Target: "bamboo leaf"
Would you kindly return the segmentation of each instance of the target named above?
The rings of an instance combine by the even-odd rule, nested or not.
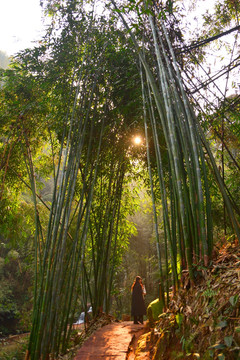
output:
[[[230,297],[229,301],[233,307],[235,307],[238,301],[239,297],[239,295],[237,294],[235,295]]]
[[[224,343],[225,343],[227,347],[231,347],[233,340],[233,336],[231,335],[232,336],[228,336],[224,337]]]
[[[180,313],[177,313],[176,317],[176,321],[179,327],[181,327],[181,325],[184,319],[184,315]]]
[[[217,343],[209,347],[209,349],[220,350],[227,348],[226,347],[226,345],[221,343]]]
[[[222,320],[224,321],[220,321],[217,325],[216,327],[222,329],[226,327],[228,325],[226,320]]]

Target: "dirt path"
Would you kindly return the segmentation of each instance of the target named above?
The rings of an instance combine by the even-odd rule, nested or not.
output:
[[[95,332],[90,337],[79,350],[74,358],[74,360],[118,360],[133,359],[131,352],[131,348],[132,349],[136,343],[138,338],[143,334],[144,330],[144,325],[136,325],[129,321],[127,322],[111,323],[99,329]]]

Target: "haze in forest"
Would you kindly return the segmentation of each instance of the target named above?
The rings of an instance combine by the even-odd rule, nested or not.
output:
[[[93,15],[86,5],[94,6],[96,2],[73,0],[42,0],[53,20],[42,42],[36,43],[36,47],[23,50],[13,57],[8,71],[1,71],[0,114],[0,201],[0,303],[4,304],[0,317],[5,321],[0,331],[6,335],[21,332],[31,332],[25,359],[37,360],[56,357],[67,352],[72,334],[72,327],[83,311],[87,315],[90,304],[94,326],[102,316],[109,315],[120,321],[125,314],[131,317],[131,288],[136,275],[140,275],[146,288],[146,304],[149,310],[156,302],[160,307],[154,317],[157,322],[162,311],[166,308],[166,326],[170,325],[174,319],[175,335],[193,342],[191,335],[194,325],[196,338],[200,339],[202,326],[196,308],[207,312],[208,325],[205,340],[216,326],[215,336],[211,338],[205,348],[197,342],[190,348],[182,342],[183,358],[190,351],[201,355],[208,352],[221,340],[229,350],[233,343],[232,329],[223,323],[224,339],[216,327],[227,317],[237,317],[234,307],[239,301],[240,281],[229,293],[207,277],[219,274],[219,281],[226,271],[218,266],[213,269],[216,256],[226,253],[226,246],[240,260],[236,248],[240,241],[240,209],[239,162],[240,148],[239,95],[228,95],[235,90],[232,79],[239,71],[238,20],[231,6],[236,1],[219,0],[220,11],[206,15],[201,28],[198,17],[192,24],[181,5],[186,4],[185,0],[160,2],[143,2],[136,0],[119,1],[109,0],[107,13]],[[200,302],[193,306],[186,300],[197,288],[201,287]],[[226,33],[236,40],[235,47],[230,47],[231,57],[224,55],[229,43]],[[223,4],[229,7],[230,18],[222,28],[226,13]],[[221,293],[227,294],[225,301],[211,300]],[[224,83],[224,88],[220,90],[218,79]],[[194,0],[192,5],[208,2]],[[227,300],[229,310],[221,306]],[[185,328],[189,324],[189,332],[186,337]],[[194,321],[189,322],[189,317],[193,313]],[[208,60],[214,55],[215,63]],[[233,276],[239,277],[234,269]]]
[[[32,47],[34,41],[40,39],[43,30],[42,11],[39,0],[24,0],[20,1],[16,0],[11,0],[7,1],[1,1],[0,10],[0,51],[6,52],[9,57],[15,54],[15,53],[28,47]]]
[[[0,68],[5,69],[6,69],[9,63],[9,58],[6,53],[0,50]]]

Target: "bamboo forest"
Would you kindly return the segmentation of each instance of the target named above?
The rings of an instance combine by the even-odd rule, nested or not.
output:
[[[43,16],[46,22],[44,35],[32,47],[21,50],[9,59],[9,65],[0,67],[0,360],[115,359],[220,359],[240,359],[240,80],[240,2],[236,0],[71,0],[40,0]],[[131,329],[131,344],[118,355],[104,355],[97,345],[93,346],[96,355],[81,355],[81,350],[98,332],[109,326],[122,326]],[[136,276],[140,276],[147,292],[143,295],[146,308],[143,324],[133,323],[131,288]],[[112,341],[121,344],[124,335],[114,338],[111,332]]]

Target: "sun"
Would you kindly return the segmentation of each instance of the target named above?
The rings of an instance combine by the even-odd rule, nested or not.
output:
[[[133,139],[134,144],[136,145],[140,145],[142,142],[142,138],[139,136],[135,136]]]

